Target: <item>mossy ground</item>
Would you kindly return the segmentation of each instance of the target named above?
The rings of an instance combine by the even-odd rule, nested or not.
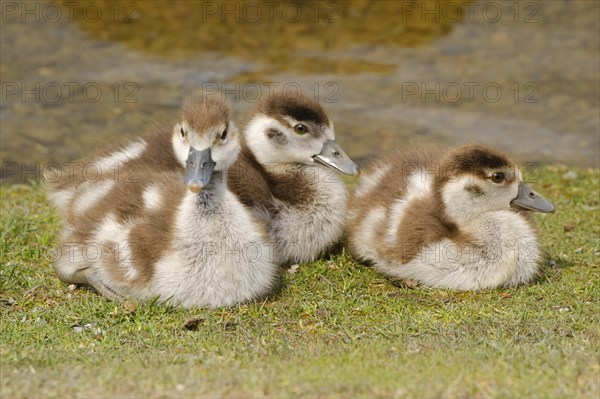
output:
[[[521,288],[468,292],[423,288],[398,288],[374,271],[353,261],[344,251],[327,260],[301,265],[295,273],[285,273],[283,288],[276,296],[261,302],[214,310],[201,309],[187,310],[150,303],[114,303],[86,289],[71,290],[57,279],[52,268],[52,249],[56,242],[59,223],[40,186],[17,185],[1,187],[2,233],[0,267],[0,309],[3,327],[0,337],[1,397],[106,397],[141,396],[164,397],[217,396],[240,397],[260,396],[361,397],[596,397],[600,396],[599,331],[600,301],[599,170],[578,170],[576,179],[564,179],[565,167],[552,166],[543,168],[534,187],[555,204],[558,213],[537,217],[543,249],[547,254],[541,278],[534,284]]]

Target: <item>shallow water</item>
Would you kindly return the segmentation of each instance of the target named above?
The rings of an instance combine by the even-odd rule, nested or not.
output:
[[[427,140],[449,145],[475,141],[505,149],[522,162],[556,162],[584,166],[598,166],[600,139],[600,1],[542,2],[482,1],[466,4],[462,1],[436,2],[289,2],[247,2],[80,1],[76,2],[2,2],[0,65],[2,88],[0,112],[3,181],[34,179],[49,162],[65,163],[125,136],[135,135],[152,123],[171,125],[179,116],[178,108],[183,97],[197,95],[228,100],[240,124],[252,103],[275,87],[297,90],[318,98],[331,114],[336,126],[337,138],[349,154],[363,164],[393,146],[410,141]]]

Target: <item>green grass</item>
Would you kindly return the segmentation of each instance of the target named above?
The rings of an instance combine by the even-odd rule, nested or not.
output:
[[[343,253],[315,263],[302,265],[295,274],[286,273],[281,293],[267,301],[214,310],[187,310],[148,303],[114,303],[86,289],[71,290],[57,279],[52,269],[52,251],[59,227],[56,213],[46,204],[43,190],[37,186],[9,186],[1,188],[2,234],[0,268],[0,310],[3,318],[0,345],[2,397],[228,396],[393,397],[596,397],[600,396],[599,331],[599,170],[577,170],[577,180],[562,179],[567,168],[555,166],[544,168],[535,187],[557,206],[556,215],[537,216],[543,248],[549,256],[542,277],[533,285],[518,288],[464,293],[419,287],[412,289],[395,287],[378,273],[358,264]],[[184,322],[196,317],[197,331],[184,328]]]

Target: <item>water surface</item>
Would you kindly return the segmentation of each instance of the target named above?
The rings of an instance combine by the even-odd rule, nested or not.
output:
[[[0,73],[2,82],[0,113],[3,180],[19,181],[20,177],[5,165],[45,165],[73,160],[101,146],[139,133],[150,124],[172,125],[177,118],[182,97],[203,94],[228,100],[240,124],[252,103],[274,87],[299,88],[306,94],[318,98],[334,118],[338,140],[350,155],[363,164],[394,146],[423,139],[449,145],[475,141],[505,149],[522,162],[558,162],[582,166],[599,166],[600,3],[595,1],[495,2],[357,2],[281,2],[212,2],[162,1],[140,2],[80,1],[75,3],[41,2],[3,2],[2,9]]]

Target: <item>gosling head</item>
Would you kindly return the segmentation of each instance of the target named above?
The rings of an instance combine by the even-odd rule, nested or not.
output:
[[[303,95],[279,93],[271,96],[259,102],[250,117],[244,133],[247,145],[260,164],[287,164],[294,163],[308,165],[322,164],[335,169],[345,174],[357,176],[359,172],[358,166],[350,159],[336,142],[333,124],[322,107],[315,101]]]
[[[230,119],[228,106],[220,101],[211,100],[189,99],[184,102],[182,110],[182,121],[176,124],[173,131],[172,141],[176,158],[185,168],[184,184],[193,192],[200,192],[210,181],[214,171],[225,171],[236,159],[240,149],[238,130]]]
[[[479,145],[466,145],[449,152],[441,161],[439,167],[439,177],[436,181],[437,189],[441,194],[442,202],[449,217],[458,223],[470,220],[484,213],[510,209],[517,209],[535,211],[546,213],[554,212],[554,206],[522,181],[522,174],[517,164],[504,154],[491,148]]]

